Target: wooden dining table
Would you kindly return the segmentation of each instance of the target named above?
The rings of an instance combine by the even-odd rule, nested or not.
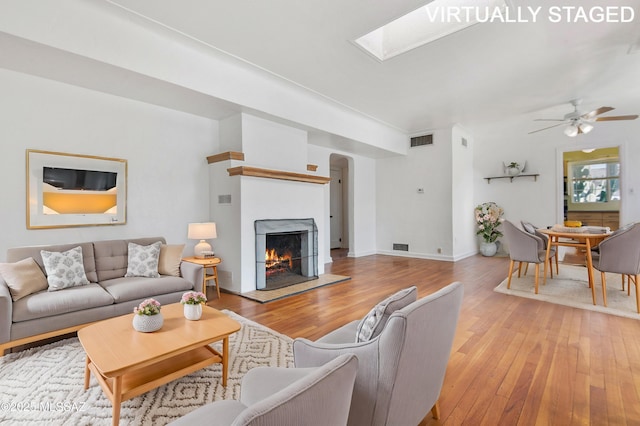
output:
[[[550,252],[551,245],[556,247],[556,255],[559,246],[573,247],[586,250],[585,256],[588,275],[589,288],[591,288],[593,304],[596,305],[596,295],[593,276],[593,264],[591,250],[610,235],[611,232],[600,233],[586,232],[574,232],[562,230],[552,229],[538,229],[538,231],[549,236],[549,241],[547,245],[545,262],[549,262]]]

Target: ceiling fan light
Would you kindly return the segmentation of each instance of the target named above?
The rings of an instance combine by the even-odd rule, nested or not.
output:
[[[577,136],[578,132],[578,128],[576,125],[572,124],[571,123],[564,131],[565,135],[570,136],[568,137],[573,137]]]
[[[594,126],[588,123],[581,123],[579,126],[581,132],[585,134],[590,132],[593,128]]]

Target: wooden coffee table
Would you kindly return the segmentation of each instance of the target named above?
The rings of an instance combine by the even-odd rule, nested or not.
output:
[[[95,323],[79,330],[78,337],[86,353],[85,390],[89,387],[90,375],[92,371],[104,392],[113,405],[113,425],[119,424],[121,402],[130,399],[169,382],[215,363],[222,363],[222,384],[226,387],[227,379],[229,344],[229,336],[240,329],[240,324],[217,310],[204,305],[201,319],[197,321],[186,320],[183,315],[183,306],[178,303],[164,306],[160,309],[164,318],[164,324],[160,330],[150,333],[136,332],[132,327],[133,313]],[[209,344],[222,340],[222,354],[212,348]]]

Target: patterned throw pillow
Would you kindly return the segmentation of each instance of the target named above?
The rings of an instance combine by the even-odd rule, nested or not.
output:
[[[89,284],[84,268],[82,252],[82,248],[79,246],[63,252],[51,252],[42,250],[41,254],[46,272],[49,291],[54,291],[66,288],[71,287]]]
[[[160,277],[158,270],[158,266],[160,250],[162,244],[159,240],[158,242],[145,246],[140,245],[130,242],[128,244],[128,262],[127,271],[124,277],[143,277],[156,278]]]
[[[409,305],[417,300],[417,287],[413,286],[397,292],[376,305],[360,322],[357,327],[356,336],[356,342],[364,342],[372,339],[379,335],[384,328],[389,317],[392,313]]]

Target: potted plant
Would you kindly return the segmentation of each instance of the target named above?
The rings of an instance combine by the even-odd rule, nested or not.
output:
[[[202,312],[202,305],[206,303],[207,299],[205,294],[201,292],[190,291],[183,294],[180,303],[184,305],[184,315],[186,319],[191,320],[197,320],[201,318]]]
[[[150,298],[143,301],[138,306],[134,308],[133,326],[135,330],[142,332],[152,332],[161,328],[163,324],[163,317],[161,313],[161,304],[154,299]]]
[[[502,217],[504,212],[503,209],[493,202],[487,202],[479,205],[475,208],[475,218],[478,229],[476,234],[482,236],[483,240],[480,246],[480,252],[485,256],[493,256],[497,251],[497,247],[496,242],[497,238],[502,236],[503,234],[497,229],[503,221]]]
[[[509,176],[514,176],[519,174],[524,170],[525,166],[524,164],[522,165],[517,162],[513,161],[506,165],[503,164],[506,174],[511,175]]]

